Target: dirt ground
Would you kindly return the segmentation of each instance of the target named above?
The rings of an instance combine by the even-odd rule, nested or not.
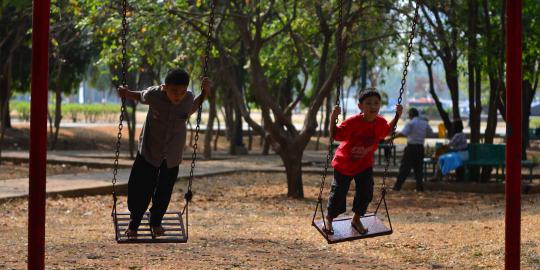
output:
[[[345,269],[504,269],[504,196],[434,192],[421,193],[407,192],[389,193],[388,200],[395,232],[389,236],[332,245],[328,245],[321,236],[310,224],[321,175],[304,175],[306,200],[287,199],[285,175],[279,174],[245,173],[196,179],[194,183],[195,198],[190,210],[190,239],[188,244],[161,244],[117,245],[114,240],[114,231],[110,216],[112,199],[109,195],[78,198],[48,198],[47,206],[46,269]],[[27,205],[24,199],[0,203],[0,269],[25,269],[27,250]],[[540,269],[540,195],[524,195],[522,209],[522,269]],[[177,191],[169,210],[181,210],[183,192]],[[119,210],[126,208],[125,197],[121,197]],[[177,184],[177,188],[185,188],[185,181]]]
[[[7,161],[0,163],[0,180],[9,180],[14,179],[27,178],[29,173],[28,168],[28,163],[16,163]],[[48,175],[68,174],[81,173],[85,173],[111,170],[109,169],[102,169],[90,168],[87,166],[76,166],[64,164],[47,164],[46,170]]]

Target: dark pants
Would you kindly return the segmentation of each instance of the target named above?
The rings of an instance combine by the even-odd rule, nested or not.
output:
[[[371,167],[354,176],[343,175],[336,170],[334,170],[334,179],[331,188],[328,204],[328,217],[332,219],[345,212],[346,212],[346,198],[352,179],[355,180],[356,191],[353,203],[353,212],[362,216],[366,213],[369,204],[373,198],[373,188],[374,184],[373,175],[373,170]]]
[[[142,218],[148,207],[151,199],[152,201],[152,206],[150,209],[150,225],[155,226],[159,226],[168,207],[175,182],[177,178],[179,167],[167,168],[166,161],[163,161],[160,167],[155,167],[146,161],[143,156],[138,153],[131,171],[128,184],[128,208],[130,212],[130,221],[129,228],[133,230],[138,229]]]
[[[401,163],[397,180],[394,187],[394,190],[400,190],[404,182],[412,169],[414,170],[416,182],[416,191],[423,191],[423,182],[422,184],[423,176],[423,169],[424,149],[423,145],[417,144],[408,144],[405,148],[403,157]]]

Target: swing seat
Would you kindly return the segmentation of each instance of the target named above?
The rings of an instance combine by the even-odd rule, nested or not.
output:
[[[324,224],[322,219],[314,221],[312,225],[316,227],[317,229],[323,236],[327,241],[330,244],[361,239],[374,237],[392,234],[393,230],[389,228],[374,214],[368,214],[360,218],[361,222],[368,231],[366,234],[361,234],[355,229],[351,226],[352,216],[347,217],[337,218],[333,220],[333,227],[334,233],[333,235],[329,235],[324,232]]]
[[[124,212],[113,215],[113,221],[115,226],[116,240],[118,244],[141,243],[186,243],[188,239],[184,226],[181,212],[167,212],[163,218],[162,225],[165,230],[164,234],[156,237],[152,232],[149,225],[149,219],[150,213],[146,212],[142,220],[139,228],[137,237],[132,239],[128,238],[124,233],[128,226],[130,214],[129,212]]]

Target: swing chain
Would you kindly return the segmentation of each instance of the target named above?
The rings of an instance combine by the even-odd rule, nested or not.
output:
[[[197,157],[197,153],[198,145],[197,143],[199,138],[200,124],[202,116],[202,102],[198,109],[197,114],[195,134],[193,148],[192,158],[190,170],[188,186],[188,190],[184,197],[187,203],[191,201],[193,196],[192,189],[192,180],[193,182],[195,164]],[[212,44],[212,34],[214,26],[215,20],[215,16],[216,0],[212,0],[211,9],[209,21],[209,26],[207,34],[206,46],[205,51],[203,66],[203,73],[202,78],[207,77],[208,73],[208,69],[209,55],[211,50]],[[201,85],[201,94],[202,92],[202,83]]]
[[[342,86],[343,68],[342,69],[343,61],[342,39],[343,21],[343,13],[342,8],[343,4],[343,0],[339,0],[338,4],[339,24],[336,38],[337,52],[337,62],[338,76],[336,84],[336,91],[337,89],[335,105],[338,106],[340,105],[340,95],[342,90]],[[326,178],[330,164],[330,160],[333,155],[332,147],[334,140],[330,136],[327,156],[326,158],[324,170],[318,196],[318,203],[322,203],[322,195],[324,188]],[[339,119],[335,118],[335,124],[337,125]]]
[[[412,53],[413,49],[413,41],[415,36],[416,28],[419,18],[419,10],[420,4],[417,3],[415,10],[414,17],[412,23],[411,30],[409,36],[406,58],[404,65],[403,76],[401,82],[401,86],[399,92],[398,105],[401,105],[403,97],[408,72],[408,68],[410,63],[410,57]],[[386,162],[382,182],[382,196],[384,197],[386,194],[386,180],[388,173],[390,162],[390,156],[385,156]],[[394,145],[394,141],[396,134],[397,120],[396,123],[392,128],[392,133],[388,145],[391,150]]]
[[[343,0],[338,0],[338,6],[339,22],[336,37],[337,57],[337,61],[336,65],[338,77],[336,83],[336,91],[337,89],[335,105],[338,106],[340,105],[340,95],[342,90],[343,64],[343,49],[342,42],[343,20]],[[322,195],[330,163],[330,160],[333,155],[332,146],[334,141],[331,135],[329,139],[328,151],[325,163],[324,171],[322,177],[317,203],[315,211],[313,215],[312,223],[314,224],[315,218],[320,205],[323,227],[325,232],[327,227],[322,202]],[[337,125],[338,122],[338,118],[336,118],[333,124]]]
[[[119,159],[121,142],[123,125],[124,116],[126,112],[126,102],[125,98],[121,98],[121,111],[119,119],[118,132],[117,136],[114,165],[113,166],[112,191],[114,206],[113,204],[112,214],[114,215],[116,211],[117,196],[115,187],[117,180],[117,176],[119,164]],[[122,6],[122,19],[121,42],[121,85],[126,87],[127,83],[127,48],[126,50],[128,25],[127,20],[127,0],[122,0],[121,4]]]

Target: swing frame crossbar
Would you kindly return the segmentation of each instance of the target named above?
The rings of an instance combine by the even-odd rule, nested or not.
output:
[[[112,215],[114,226],[115,224],[115,235],[117,243],[122,244],[154,243],[186,243],[188,240],[188,235],[184,226],[183,220],[181,212],[168,212],[164,215],[162,225],[165,230],[164,235],[157,236],[154,234],[149,224],[150,212],[145,213],[141,222],[141,226],[138,230],[138,235],[134,238],[128,238],[124,233],[128,226],[130,213],[128,212],[120,212]]]

